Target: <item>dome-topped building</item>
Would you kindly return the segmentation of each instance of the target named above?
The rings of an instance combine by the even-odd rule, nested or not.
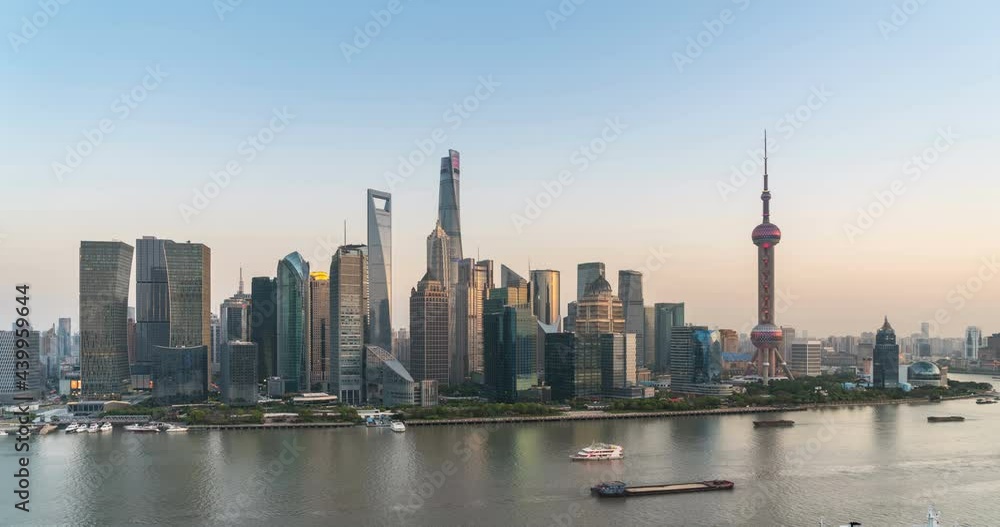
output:
[[[601,275],[587,286],[585,290],[585,297],[598,296],[602,294],[613,294],[613,290],[611,284],[607,281],[603,275]]]
[[[940,367],[931,362],[925,361],[918,361],[910,365],[907,369],[907,381],[912,387],[927,386],[947,386],[947,376]]]

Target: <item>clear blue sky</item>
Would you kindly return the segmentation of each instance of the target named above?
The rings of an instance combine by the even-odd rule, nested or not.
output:
[[[925,2],[900,25],[893,8],[920,4],[897,1],[587,1],[551,27],[561,2],[409,0],[364,48],[346,60],[341,47],[391,2],[287,2],[247,0],[220,19],[211,1],[75,2],[44,18],[36,1],[2,3],[0,25],[5,35],[0,68],[0,167],[7,213],[0,217],[0,267],[4,288],[25,280],[34,285],[36,324],[44,326],[77,310],[77,252],[80,239],[134,239],[143,235],[204,242],[213,249],[213,305],[234,292],[240,264],[248,276],[274,273],[277,259],[296,249],[311,259],[320,238],[340,240],[345,219],[351,241],[364,241],[364,189],[386,189],[385,174],[437,127],[448,137],[411,176],[395,188],[395,326],[406,326],[408,292],[424,272],[424,238],[433,229],[437,196],[437,159],[451,147],[463,152],[462,208],[466,250],[526,272],[529,264],[563,271],[563,302],[573,300],[576,262],[604,260],[613,276],[618,269],[642,267],[652,249],[672,254],[660,270],[647,270],[647,301],[686,301],[692,322],[741,329],[754,316],[754,261],[748,233],[760,218],[757,177],[722,197],[718,187],[761,141],[761,129],[770,128],[779,148],[771,156],[774,220],[786,233],[778,254],[778,285],[797,299],[778,321],[810,330],[811,336],[872,330],[886,313],[904,335],[943,308],[950,316],[939,332],[955,336],[969,323],[996,330],[1000,284],[990,282],[960,306],[947,295],[977,272],[980,259],[1000,251],[993,240],[997,228],[996,145],[1000,5],[988,1]],[[530,225],[518,232],[511,219],[563,169],[574,171],[575,181]],[[233,159],[243,170],[201,213],[184,222],[178,209]],[[105,118],[115,127],[72,173],[56,179],[52,166]],[[896,178],[907,185],[891,207],[853,240],[844,229]],[[572,153],[601,134],[606,118],[619,118],[626,130],[584,171],[577,171]],[[238,151],[241,141],[268,124],[276,108],[296,116],[251,162]],[[475,92],[481,76],[500,84],[456,130],[444,120],[445,111]],[[904,174],[906,160],[933,146],[941,128],[959,136],[915,181]],[[115,99],[137,86],[157,66],[168,75],[122,120]],[[721,32],[679,72],[675,57],[729,9]],[[808,102],[815,89],[832,94],[790,135],[778,121]],[[25,41],[23,18],[50,19]]]

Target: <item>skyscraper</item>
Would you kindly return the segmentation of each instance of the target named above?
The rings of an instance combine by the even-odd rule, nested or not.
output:
[[[369,312],[367,316],[369,328],[368,342],[387,350],[391,350],[392,342],[392,203],[391,194],[368,189],[368,242],[366,257],[367,266],[366,275],[369,283],[368,304]]]
[[[671,390],[678,393],[704,395],[726,396],[732,394],[732,386],[720,383],[723,369],[722,354],[722,346],[718,332],[703,326],[682,326],[673,328],[671,332],[671,356],[670,360]]]
[[[896,388],[899,383],[899,349],[894,330],[888,322],[886,316],[883,326],[876,332],[875,345],[873,351],[873,386],[880,388]]]
[[[645,356],[645,312],[643,294],[643,276],[641,272],[630,270],[620,270],[618,277],[618,293],[623,305],[625,321],[625,333],[635,334],[637,353],[636,359],[639,366],[646,367]]]
[[[602,391],[608,395],[614,394],[616,390],[635,385],[637,381],[636,374],[636,335],[631,333],[604,333],[599,336],[599,343],[601,358],[601,365]]]
[[[235,295],[223,301],[220,307],[219,315],[220,331],[217,342],[218,350],[217,355],[221,366],[223,351],[230,341],[250,341],[251,309],[251,296],[244,293],[244,285],[241,269],[238,290]]]
[[[460,156],[458,151],[449,150],[448,156],[441,158],[440,184],[438,220],[450,239],[448,248],[449,252],[449,263],[452,269],[449,275],[450,281],[444,284],[445,288],[449,288],[457,283],[457,265],[463,258],[463,253],[460,214]]]
[[[458,267],[458,282],[453,296],[455,304],[454,353],[452,360],[450,377],[453,384],[458,384],[475,375],[481,382],[483,349],[483,310],[489,290],[493,289],[493,262],[488,260],[477,262],[471,258],[461,260]],[[403,364],[407,366],[408,360],[404,361],[402,356],[397,354]]]
[[[149,373],[155,360],[154,349],[158,346],[168,346],[170,342],[170,310],[165,248],[167,241],[150,236],[146,236],[136,240],[136,345],[135,372],[140,374]]]
[[[611,284],[602,275],[591,281],[578,303],[575,325],[576,335],[576,351],[575,380],[576,396],[580,397],[600,395],[603,391],[601,338],[605,334],[623,334],[625,329],[624,309],[621,300],[613,294]]]
[[[644,354],[643,366],[650,370],[656,370],[656,334],[655,329],[656,311],[654,306],[644,306],[644,341],[642,351],[638,352]]]
[[[779,372],[779,364],[788,376],[792,376],[782,355],[783,334],[781,328],[775,325],[774,319],[775,249],[781,238],[781,230],[770,222],[769,203],[771,197],[768,187],[767,160],[767,141],[765,132],[764,142],[765,146],[764,159],[763,190],[761,196],[763,207],[762,216],[764,221],[752,230],[752,240],[758,249],[758,323],[751,332],[751,339],[756,349],[752,362],[765,384]]]
[[[364,382],[365,354],[364,345],[369,329],[368,319],[369,309],[369,268],[367,248],[363,245],[347,245],[339,248],[332,258],[329,275],[330,299],[330,339],[331,343],[329,380],[331,393],[338,396],[343,404],[358,405],[366,400]]]
[[[310,290],[309,314],[310,348],[310,389],[328,390],[330,361],[329,356],[332,345],[330,341],[330,296],[329,273],[320,271],[310,272],[309,284]]]
[[[258,383],[269,377],[277,376],[277,286],[276,279],[269,277],[253,277],[251,288],[251,306],[250,335],[251,341],[258,345]]]
[[[36,331],[28,331],[26,336],[24,330],[31,330],[27,327],[21,328],[15,326],[13,331],[0,331],[0,404],[12,404],[26,402],[23,398],[38,399],[42,397],[46,374],[40,362],[42,335]],[[24,371],[28,374],[23,379],[18,373]],[[24,346],[17,346],[18,340],[24,340]],[[19,356],[21,351],[25,352]],[[19,402],[16,398],[21,398]]]
[[[258,397],[258,346],[252,342],[234,340],[228,342],[224,348],[222,354],[220,388],[223,403],[233,406],[252,406],[256,404]]]
[[[979,354],[979,349],[982,345],[982,330],[979,328],[974,326],[970,326],[965,329],[964,350],[964,357],[969,360],[978,360]]]
[[[670,371],[672,332],[673,328],[683,326],[685,322],[685,307],[683,303],[658,303],[654,305],[655,319],[654,323],[655,345],[655,371],[663,373]]]
[[[71,318],[59,318],[57,328],[57,352],[58,360],[60,361],[72,355],[72,339]]]
[[[512,403],[517,401],[520,394],[538,383],[537,347],[538,343],[538,323],[532,309],[529,283],[502,265],[508,272],[508,286],[491,290],[484,307],[484,379],[487,390],[500,402]]]
[[[211,370],[213,362],[217,365],[217,351],[212,347],[210,327],[211,306],[210,302],[211,284],[210,272],[211,268],[211,250],[203,244],[190,242],[178,243],[167,240],[164,245],[164,253],[166,258],[169,301],[169,344],[170,348],[205,346],[209,355],[206,359],[210,369],[206,372],[206,378],[211,380]]]
[[[447,385],[450,380],[449,330],[449,293],[441,282],[432,278],[429,271],[411,291],[410,302],[410,372],[416,381],[435,380],[441,385]]]
[[[451,279],[452,265],[450,261],[450,248],[449,250],[450,239],[441,226],[440,221],[438,221],[435,226],[434,230],[428,235],[426,245],[427,249],[426,254],[427,260],[427,273],[430,279],[440,282],[447,289],[451,283]]]
[[[578,301],[584,297],[588,286],[595,280],[605,276],[605,264],[601,262],[591,262],[587,263],[582,263],[578,264],[577,277],[577,299]]]
[[[279,376],[283,379],[286,393],[304,392],[309,390],[310,371],[309,352],[310,347],[308,310],[309,302],[309,265],[298,252],[294,252],[279,261],[277,268],[277,355]]]
[[[107,398],[118,398],[126,391],[129,375],[127,348],[127,316],[129,283],[134,250],[132,246],[119,241],[82,241],[80,247],[79,289],[81,343],[80,347],[82,392],[88,397]]]
[[[530,270],[530,278],[532,301],[534,313],[541,323],[559,328],[562,326],[560,291],[561,293],[560,272],[556,270]]]

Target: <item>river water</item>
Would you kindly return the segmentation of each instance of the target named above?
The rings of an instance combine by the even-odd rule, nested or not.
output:
[[[972,399],[940,403],[828,409],[765,415],[767,419],[789,418],[798,422],[794,428],[753,429],[754,415],[476,426],[411,427],[403,434],[359,427],[327,430],[231,431],[144,435],[121,432],[75,435],[54,433],[32,442],[30,513],[17,512],[10,489],[0,492],[2,525],[253,525],[602,526],[662,525],[679,526],[817,526],[821,517],[834,526],[860,520],[865,527],[922,525],[929,503],[941,510],[944,525],[1000,527],[1000,405],[976,405]],[[735,490],[684,495],[654,496],[619,500],[591,498],[588,487],[599,480],[620,479],[633,484],[695,481],[718,478],[735,481]],[[596,440],[623,444],[626,460],[602,463],[573,463],[567,456]],[[0,438],[0,471],[16,471],[12,437]],[[928,415],[964,415],[963,423],[926,423]],[[988,381],[990,377],[962,376]]]

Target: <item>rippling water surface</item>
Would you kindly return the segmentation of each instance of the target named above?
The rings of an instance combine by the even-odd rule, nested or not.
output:
[[[796,420],[796,427],[754,430],[752,415],[463,427],[412,427],[402,435],[383,429],[212,432],[179,434],[51,434],[33,442],[31,464],[31,513],[14,512],[11,491],[0,492],[3,525],[272,525],[585,526],[678,525],[817,526],[822,516],[833,526],[861,520],[865,527],[921,525],[930,502],[943,512],[944,525],[1000,527],[1000,405],[978,405],[968,400],[944,403],[820,410],[766,416]],[[588,487],[599,480],[618,479],[637,484],[704,480],[726,478],[736,482],[735,491],[611,500],[590,497]],[[572,463],[567,456],[596,439],[625,445],[627,459],[608,463]],[[12,446],[0,444],[0,471],[13,471],[15,462]],[[965,423],[926,423],[928,415],[964,415]]]

